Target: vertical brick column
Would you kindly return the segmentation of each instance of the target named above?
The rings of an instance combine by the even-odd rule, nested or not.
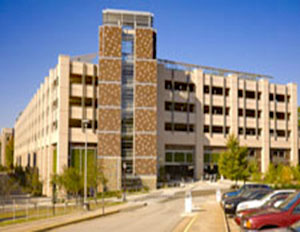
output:
[[[155,59],[155,31],[151,28],[137,28],[135,31],[135,42],[134,46],[135,50],[135,57],[134,64],[135,68],[134,75],[135,73],[134,104],[134,174],[140,178],[144,186],[148,186],[150,188],[156,188],[157,166],[157,63]]]
[[[99,70],[98,87],[99,91],[98,100],[98,155],[100,168],[103,170],[105,176],[108,180],[107,186],[109,190],[121,190],[121,44],[122,32],[121,27],[115,26],[109,26],[105,25],[100,27],[100,31],[99,35],[100,39],[99,54]]]

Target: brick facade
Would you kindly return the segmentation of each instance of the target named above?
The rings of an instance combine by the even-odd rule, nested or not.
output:
[[[105,105],[112,106],[120,106],[121,102],[121,87],[120,85],[112,84],[102,84],[100,85],[99,86],[99,101],[104,107]]]
[[[157,62],[155,61],[136,61],[136,65],[135,69],[136,71],[135,76],[136,82],[142,82],[153,83],[157,83]]]

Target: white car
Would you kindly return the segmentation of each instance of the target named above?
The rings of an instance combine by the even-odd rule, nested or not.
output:
[[[255,200],[245,201],[239,204],[238,204],[236,212],[237,212],[248,209],[257,208],[258,208],[265,204],[266,202],[279,195],[288,194],[294,193],[296,191],[292,189],[287,189],[285,190],[276,190],[266,195],[266,196],[259,200]]]

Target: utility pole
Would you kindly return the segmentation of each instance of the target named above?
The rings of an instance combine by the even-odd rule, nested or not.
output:
[[[125,160],[123,163],[123,180],[124,184],[123,195],[123,201],[126,202],[126,170],[127,166]]]
[[[89,210],[89,205],[87,201],[87,130],[89,122],[89,121],[90,120],[86,119],[84,120],[83,121],[83,122],[85,130],[85,158],[84,163],[85,161],[84,166],[85,164],[84,173],[84,208],[85,210]]]

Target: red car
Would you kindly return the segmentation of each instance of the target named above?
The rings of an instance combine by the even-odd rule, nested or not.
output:
[[[236,216],[234,219],[237,224],[240,225],[242,218],[243,218],[248,215],[252,214],[257,213],[260,211],[265,210],[269,208],[274,207],[274,205],[279,203],[279,204],[285,200],[290,194],[288,193],[282,193],[284,194],[279,194],[277,195],[273,198],[268,201],[262,206],[258,208],[254,208],[243,210],[236,214]]]
[[[241,225],[244,230],[245,231],[249,232],[264,229],[282,227],[287,227],[299,220],[300,220],[300,193],[299,191],[289,196],[282,204],[281,204],[276,208],[269,208],[265,210],[260,211],[256,213],[245,216],[242,220]]]

